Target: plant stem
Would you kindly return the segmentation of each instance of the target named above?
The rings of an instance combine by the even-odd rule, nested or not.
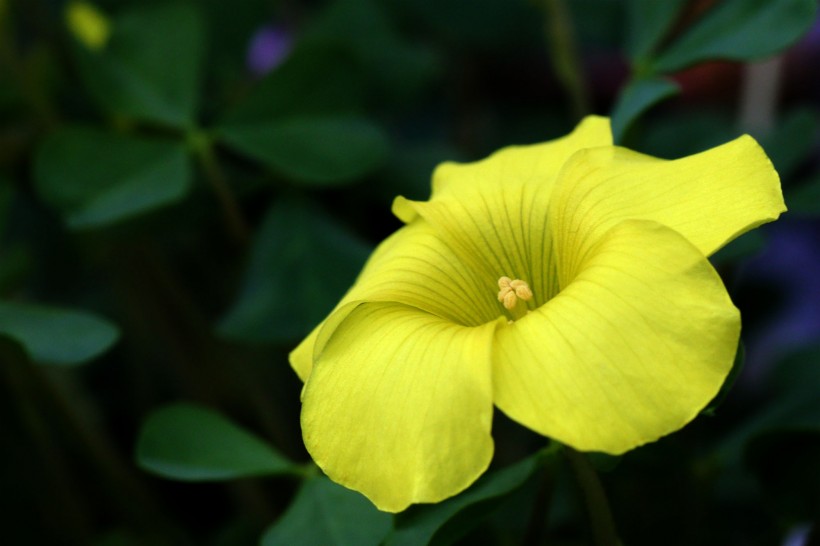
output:
[[[41,408],[37,407],[36,401],[37,397],[26,371],[28,364],[16,350],[10,351],[0,348],[0,357],[4,378],[8,383],[13,404],[32,444],[31,456],[36,459],[43,475],[42,480],[50,486],[48,495],[41,495],[41,517],[48,518],[51,527],[58,529],[66,544],[87,544],[92,535],[91,518],[86,497],[66,461],[64,450],[56,442],[53,432],[43,418]]]
[[[745,64],[743,82],[741,90],[739,120],[740,128],[744,131],[760,137],[770,133],[774,126],[777,116],[777,109],[784,66],[784,56],[780,55],[762,61]]]
[[[578,483],[583,494],[589,515],[595,544],[599,546],[619,546],[619,542],[613,519],[604,490],[596,472],[585,455],[576,451],[566,445],[564,452],[572,469]]]
[[[197,155],[206,178],[222,206],[224,216],[228,229],[237,242],[243,245],[247,244],[250,238],[250,229],[236,198],[216,157],[213,144],[208,135],[198,132],[194,132],[188,136],[189,143]]]
[[[583,80],[581,66],[575,40],[572,22],[567,6],[563,0],[542,0],[544,9],[546,13],[546,30],[550,55],[554,70],[569,99],[573,116],[579,120],[591,111],[588,94]]]

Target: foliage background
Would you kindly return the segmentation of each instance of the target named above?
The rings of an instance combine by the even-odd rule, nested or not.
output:
[[[617,459],[594,455],[623,544],[803,544],[820,540],[820,302],[820,27],[815,0],[572,0],[486,0],[176,1],[98,0],[104,24],[68,18],[70,4],[56,0],[0,0],[0,519],[3,544],[185,545],[300,544],[586,544],[592,540],[583,497],[567,462],[541,438],[496,415],[494,469],[469,491],[440,505],[414,508],[394,519],[316,474],[302,445],[298,423],[300,383],[287,364],[287,354],[345,291],[373,247],[400,224],[388,213],[393,195],[426,199],[432,167],[444,159],[475,160],[504,145],[544,141],[567,133],[584,113],[612,114],[618,142],[661,157],[681,157],[749,132],[759,139],[781,173],[789,212],[778,222],[742,237],[713,258],[743,315],[745,356],[731,387],[687,429]],[[109,28],[104,45],[95,46],[88,28]]]

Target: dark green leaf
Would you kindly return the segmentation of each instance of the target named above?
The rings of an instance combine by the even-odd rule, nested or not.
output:
[[[647,110],[659,102],[676,94],[680,91],[678,85],[668,80],[657,78],[641,79],[633,81],[623,89],[613,109],[612,118],[612,132],[615,143],[621,143],[626,132],[634,121]]]
[[[486,51],[510,53],[522,44],[533,44],[543,39],[543,16],[534,2],[510,2],[506,0],[472,0],[466,10],[463,0],[441,0],[434,2],[427,0],[393,0],[384,4],[397,4],[401,9],[401,13],[414,20],[419,20],[448,43],[453,43],[460,47],[464,47],[472,51]],[[592,24],[598,22],[598,17],[586,17]],[[617,5],[617,2],[604,2],[610,5]],[[569,4],[573,5],[580,0],[574,0]]]
[[[0,335],[8,336],[22,345],[32,360],[41,364],[72,365],[83,363],[100,355],[114,344],[120,335],[117,328],[108,321],[86,312],[20,303],[0,302]]]
[[[652,64],[654,73],[670,73],[705,60],[714,59],[747,60],[758,59],[778,52],[792,44],[811,27],[816,18],[817,0],[727,0],[718,4],[682,36],[661,53]]]
[[[433,76],[438,68],[437,60],[430,50],[405,42],[396,31],[386,12],[384,3],[371,0],[336,0],[317,18],[307,39],[336,41],[348,48],[379,89],[379,96],[388,95],[411,96]]]
[[[634,146],[638,151],[661,158],[674,159],[701,152],[729,141],[739,136],[740,132],[735,130],[733,119],[724,111],[700,108],[696,109],[682,109],[660,115],[645,118],[640,125],[640,131],[633,131],[630,140],[635,142]]]
[[[386,542],[387,546],[413,546],[429,544],[436,539],[436,535],[465,510],[471,510],[471,519],[475,524],[480,519],[476,508],[488,512],[496,506],[495,502],[518,489],[535,473],[542,457],[551,455],[538,454],[494,473],[487,474],[462,494],[437,504],[414,506],[397,516],[395,528]],[[470,529],[462,526],[467,522],[459,519],[459,529],[447,529],[448,538],[453,539]]]
[[[226,144],[255,159],[294,181],[309,185],[334,185],[353,181],[379,167],[386,158],[388,151],[387,137],[379,128],[364,119],[349,117],[306,117],[274,122],[251,123],[221,128],[219,134]]]
[[[4,233],[7,223],[8,213],[12,203],[14,192],[11,180],[1,175],[0,176],[0,237]]]
[[[734,462],[739,460],[745,446],[750,439],[758,435],[779,429],[820,429],[820,399],[817,395],[817,386],[820,382],[820,346],[816,345],[793,354],[779,363],[777,367],[771,371],[766,381],[772,396],[767,402],[759,405],[758,411],[742,425],[734,428],[731,434],[725,437],[720,444],[717,453],[723,461]]]
[[[319,212],[301,202],[282,200],[272,207],[256,235],[249,263],[238,299],[219,325],[219,331],[225,336],[242,341],[262,343],[289,342],[304,336],[326,316],[353,282],[370,251],[368,247],[342,227],[332,222]]]
[[[198,103],[199,84],[204,44],[204,32],[202,19],[194,4],[173,3],[169,4],[152,4],[136,7],[114,18],[112,38],[104,51],[89,51],[80,44],[75,44],[74,51],[85,85],[97,101],[110,112],[128,117],[180,127],[189,127],[193,124]]]
[[[815,110],[801,108],[789,112],[773,130],[759,139],[761,145],[769,156],[782,179],[788,179],[806,159],[813,149],[815,142],[815,137],[818,133],[818,114]]]
[[[263,475],[281,475],[295,472],[295,465],[262,440],[236,425],[213,410],[190,404],[177,404],[156,411],[149,416],[141,429],[136,451],[137,463],[144,469],[167,478],[188,481],[201,481],[222,480]]]
[[[654,51],[670,29],[687,0],[628,0],[627,4],[628,22],[628,33],[626,47],[627,54],[635,62],[639,64]]]
[[[111,134],[90,128],[68,127],[56,132],[46,139],[38,150],[35,162],[35,184],[42,198],[61,213],[71,228],[88,228],[109,224],[179,200],[186,194],[191,183],[191,171],[184,147],[173,141],[140,138]]]
[[[817,174],[795,187],[786,187],[785,199],[788,209],[789,216],[805,216],[816,217],[820,216],[820,174]]]
[[[785,519],[809,521],[817,515],[817,509],[820,505],[820,460],[820,422],[817,427],[801,429],[788,429],[768,432],[755,437],[747,444],[744,455],[746,465],[756,476],[763,490],[768,507]]]
[[[416,143],[403,143],[397,146],[390,163],[386,168],[382,177],[387,183],[377,190],[383,191],[386,198],[392,199],[396,195],[401,195],[412,200],[424,200],[430,197],[432,174],[437,165],[446,161],[458,160],[459,152],[451,145],[438,141]],[[543,125],[539,125],[539,129],[543,129]]]
[[[362,80],[357,65],[350,54],[336,43],[311,43],[299,45],[283,63],[258,83],[251,93],[225,115],[221,122],[222,126],[240,126],[262,122],[266,123],[297,116],[313,116],[331,114],[351,114],[361,110],[362,96]]]
[[[706,415],[714,416],[717,410],[726,398],[734,385],[744,366],[745,360],[745,348],[742,342],[739,342],[732,368],[725,380],[718,393],[710,403],[700,412]]]
[[[754,230],[746,233],[735,239],[722,248],[709,258],[712,263],[716,266],[722,266],[749,257],[762,250],[765,244],[766,240],[762,232],[758,230]]]
[[[392,517],[388,514],[378,511],[365,497],[332,482],[322,475],[308,480],[303,484],[295,499],[283,516],[266,531],[261,540],[261,546],[277,546],[281,545],[296,546],[378,546],[390,530]]]

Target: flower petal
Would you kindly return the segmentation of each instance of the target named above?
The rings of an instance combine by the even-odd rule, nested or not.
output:
[[[492,457],[493,445],[490,434],[493,411],[490,362],[491,344],[497,321],[474,327],[463,327],[405,305],[378,302],[357,305],[317,351],[317,357],[304,390],[302,416],[302,427],[305,444],[313,459],[332,480],[365,494],[381,510],[397,512],[416,502],[436,502],[460,492],[485,471]]]
[[[657,221],[679,232],[707,256],[737,236],[761,224],[776,219],[785,209],[777,173],[759,145],[750,136],[742,136],[734,141],[695,155],[671,161],[654,158],[622,148],[610,147],[581,151],[570,159],[558,178],[550,207],[550,219],[561,255],[580,259],[585,248],[615,224],[624,219],[644,219]],[[568,241],[569,234],[584,233],[584,238],[573,237],[573,242]]]
[[[740,326],[739,315],[716,272],[702,254],[680,234],[656,222],[635,220],[622,222],[606,233],[584,256],[573,279],[556,297],[534,312],[497,332],[493,364],[494,397],[497,406],[513,419],[538,432],[579,449],[619,454],[674,431],[691,421],[717,392],[729,371],[735,355]]]
[[[549,283],[554,276],[550,259],[551,241],[546,231],[548,205],[554,182],[563,164],[579,149],[611,144],[611,133],[608,119],[590,116],[584,119],[570,135],[542,144],[505,148],[483,160],[467,164],[445,163],[439,166],[434,173],[432,198],[426,202],[413,202],[400,197],[394,202],[394,213],[405,222],[411,222],[420,215],[436,228],[439,234],[468,267],[493,283],[501,276],[526,280],[533,289],[536,303],[543,303],[556,288]]]
[[[473,326],[494,320],[502,314],[496,300],[497,277],[489,279],[483,278],[464,265],[458,257],[423,219],[419,219],[395,232],[375,250],[354,285],[339,303],[333,313],[308,336],[290,355],[291,365],[304,382],[310,374],[314,355],[314,347],[319,332],[333,324],[324,335],[328,336],[345,314],[342,309],[353,302],[374,301],[397,302],[412,306],[459,324]],[[343,315],[330,320],[337,312]]]

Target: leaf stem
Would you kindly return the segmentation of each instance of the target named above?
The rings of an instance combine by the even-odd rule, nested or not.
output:
[[[250,229],[238,202],[216,157],[212,140],[207,134],[199,131],[192,131],[188,136],[188,144],[197,156],[206,178],[220,203],[228,230],[237,242],[244,246],[250,241]]]
[[[582,73],[572,21],[566,3],[562,0],[542,0],[544,10],[546,14],[546,29],[550,56],[555,72],[569,99],[572,112],[574,116],[578,121],[591,111],[587,90],[583,80]]]
[[[582,492],[589,515],[595,544],[599,546],[620,546],[614,522],[604,490],[596,472],[585,455],[565,445],[564,453],[571,467]]]

